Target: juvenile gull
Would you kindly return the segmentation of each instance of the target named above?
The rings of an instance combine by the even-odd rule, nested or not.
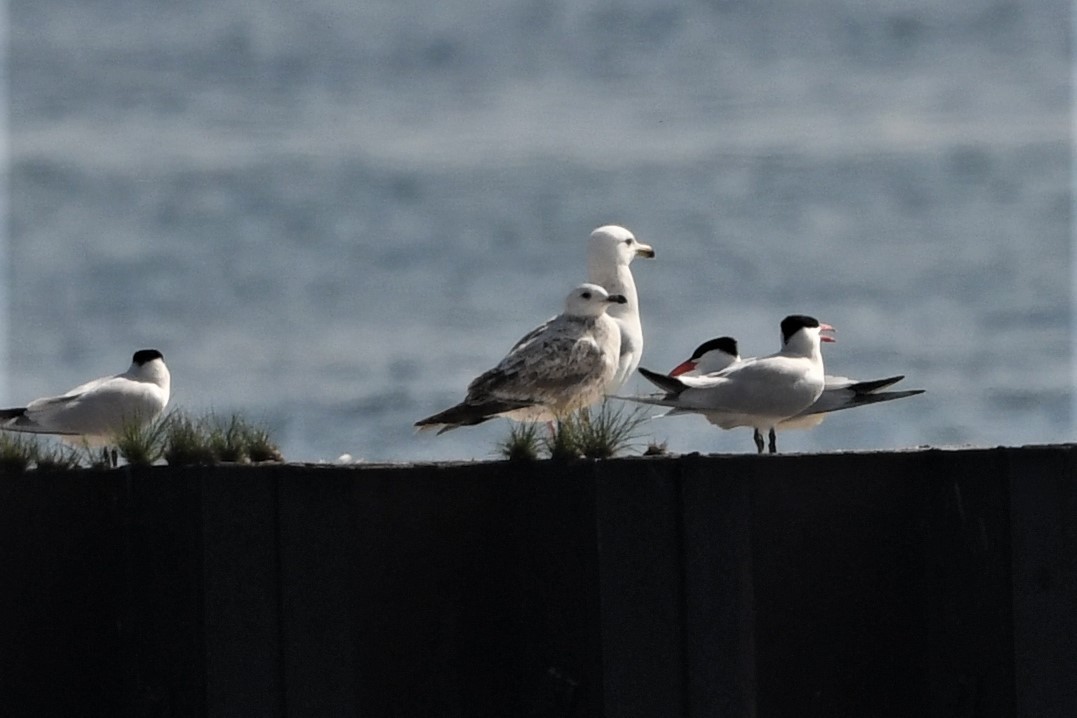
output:
[[[58,396],[35,399],[23,407],[0,410],[0,429],[11,431],[60,435],[82,441],[91,446],[108,445],[128,421],[144,425],[157,418],[166,407],[170,396],[170,373],[159,350],[143,349],[134,353],[130,367],[123,373],[90,381]]]
[[[828,413],[922,394],[925,390],[880,391],[904,379],[904,374],[875,380],[859,380],[846,377],[827,375],[825,379],[824,391],[812,405],[797,415],[781,422],[777,428],[781,430],[814,428],[820,424]],[[719,372],[731,365],[745,360],[740,358],[736,341],[730,337],[721,337],[707,341],[698,346],[690,357],[672,370],[668,376],[699,376]]]
[[[564,312],[534,329],[517,342],[497,366],[476,378],[469,384],[467,396],[460,404],[416,422],[415,426],[424,429],[439,427],[439,434],[456,427],[478,424],[499,416],[519,421],[552,421],[598,400],[617,369],[620,346],[620,336],[615,322],[606,312],[612,306],[622,305],[627,301],[623,295],[609,294],[602,286],[587,283],[577,287],[567,296]]]
[[[588,262],[589,282],[600,285],[612,294],[624,296],[626,302],[610,308],[609,315],[616,321],[621,339],[620,355],[617,370],[605,388],[604,393],[613,394],[619,389],[638,367],[643,353],[643,335],[639,311],[638,294],[629,265],[635,257],[655,258],[655,253],[652,247],[639,242],[629,230],[615,225],[607,225],[594,230],[590,236],[588,247]]]
[[[640,373],[668,393],[660,397],[628,397],[633,401],[672,407],[678,412],[703,413],[709,421],[724,429],[746,426],[754,428],[753,438],[760,454],[764,448],[762,432],[768,431],[770,453],[777,453],[775,429],[783,421],[799,414],[813,404],[823,392],[825,382],[820,342],[833,342],[833,338],[821,334],[834,329],[812,317],[801,315],[790,315],[781,322],[783,348],[777,353],[765,357],[735,362],[718,372],[702,376],[683,376],[673,377],[640,368]]]

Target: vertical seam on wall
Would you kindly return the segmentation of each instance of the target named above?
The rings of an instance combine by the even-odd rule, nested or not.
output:
[[[280,495],[282,483],[279,471],[275,471],[273,478],[273,504],[275,551],[275,565],[277,592],[276,600],[277,626],[277,670],[280,689],[279,700],[279,716],[288,716],[288,691],[286,657],[288,653],[287,648],[287,633],[285,625],[285,611],[283,565],[281,506],[281,499]]]
[[[678,560],[678,588],[679,592],[678,603],[678,621],[680,632],[678,650],[681,667],[681,714],[687,718],[691,715],[692,693],[691,669],[688,650],[689,632],[688,619],[689,613],[687,555],[687,549],[685,513],[686,514],[684,466],[679,461],[673,476],[675,499],[675,512],[676,548]]]

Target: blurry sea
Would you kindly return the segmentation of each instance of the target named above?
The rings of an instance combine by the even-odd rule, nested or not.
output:
[[[501,421],[436,437],[412,433],[411,422],[462,399],[468,380],[493,365],[526,330],[560,310],[566,291],[585,277],[585,239],[599,224],[622,223],[657,249],[657,260],[635,262],[646,341],[643,366],[667,371],[707,337],[735,335],[747,356],[777,350],[779,319],[787,313],[809,313],[836,326],[839,343],[826,346],[827,371],[866,379],[906,373],[905,387],[929,390],[921,397],[831,416],[819,429],[782,435],[786,452],[1073,441],[1071,6],[1062,0],[739,1],[577,0],[308,2],[8,0],[6,8],[6,232],[2,246],[6,341],[1,403],[15,404],[125,369],[135,348],[161,348],[173,373],[173,404],[195,411],[239,412],[270,424],[291,461],[333,460],[344,452],[368,461],[488,459],[507,430]],[[645,433],[677,452],[752,451],[750,431],[718,432],[696,416],[650,422]]]

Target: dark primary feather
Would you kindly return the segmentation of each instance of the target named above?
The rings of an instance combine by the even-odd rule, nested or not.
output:
[[[857,382],[845,388],[853,391],[858,394],[870,393],[892,385],[904,379],[904,374],[892,377],[882,379]]]
[[[531,406],[534,402],[516,402],[500,400],[493,400],[475,403],[471,403],[466,400],[459,404],[415,423],[415,427],[432,426],[444,424],[443,428],[438,431],[439,435],[451,429],[461,426],[470,426],[479,424],[496,417],[500,413]]]
[[[674,377],[649,370],[643,367],[639,367],[638,371],[646,378],[660,388],[674,396],[678,395],[687,388],[681,381]]]
[[[913,396],[925,393],[925,390],[907,390],[890,392],[856,393],[850,401],[838,407],[826,409],[821,412],[817,411],[813,411],[811,406],[800,414],[803,416],[821,413],[830,413],[837,411]]]

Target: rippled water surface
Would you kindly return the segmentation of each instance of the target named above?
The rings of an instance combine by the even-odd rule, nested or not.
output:
[[[1069,3],[1060,2],[697,2],[508,2],[494,9],[486,2],[174,2],[161,6],[132,2],[9,1],[9,365],[5,403],[22,402],[125,367],[135,348],[163,349],[173,373],[175,403],[194,410],[241,411],[272,424],[292,460],[333,459],[344,451],[367,460],[487,458],[506,429],[501,421],[435,438],[413,435],[411,422],[461,399],[469,379],[493,365],[522,333],[559,310],[567,290],[584,278],[584,239],[598,224],[622,223],[656,248],[658,259],[634,264],[643,309],[646,367],[667,370],[712,335],[734,334],[747,355],[775,351],[782,315],[810,312],[837,327],[839,343],[825,346],[828,371],[867,379],[902,373],[924,396],[831,417],[820,428],[782,437],[786,450],[862,449],[947,444],[1017,444],[1072,440]],[[749,431],[719,432],[695,416],[650,422],[645,433],[677,451],[751,450]]]

